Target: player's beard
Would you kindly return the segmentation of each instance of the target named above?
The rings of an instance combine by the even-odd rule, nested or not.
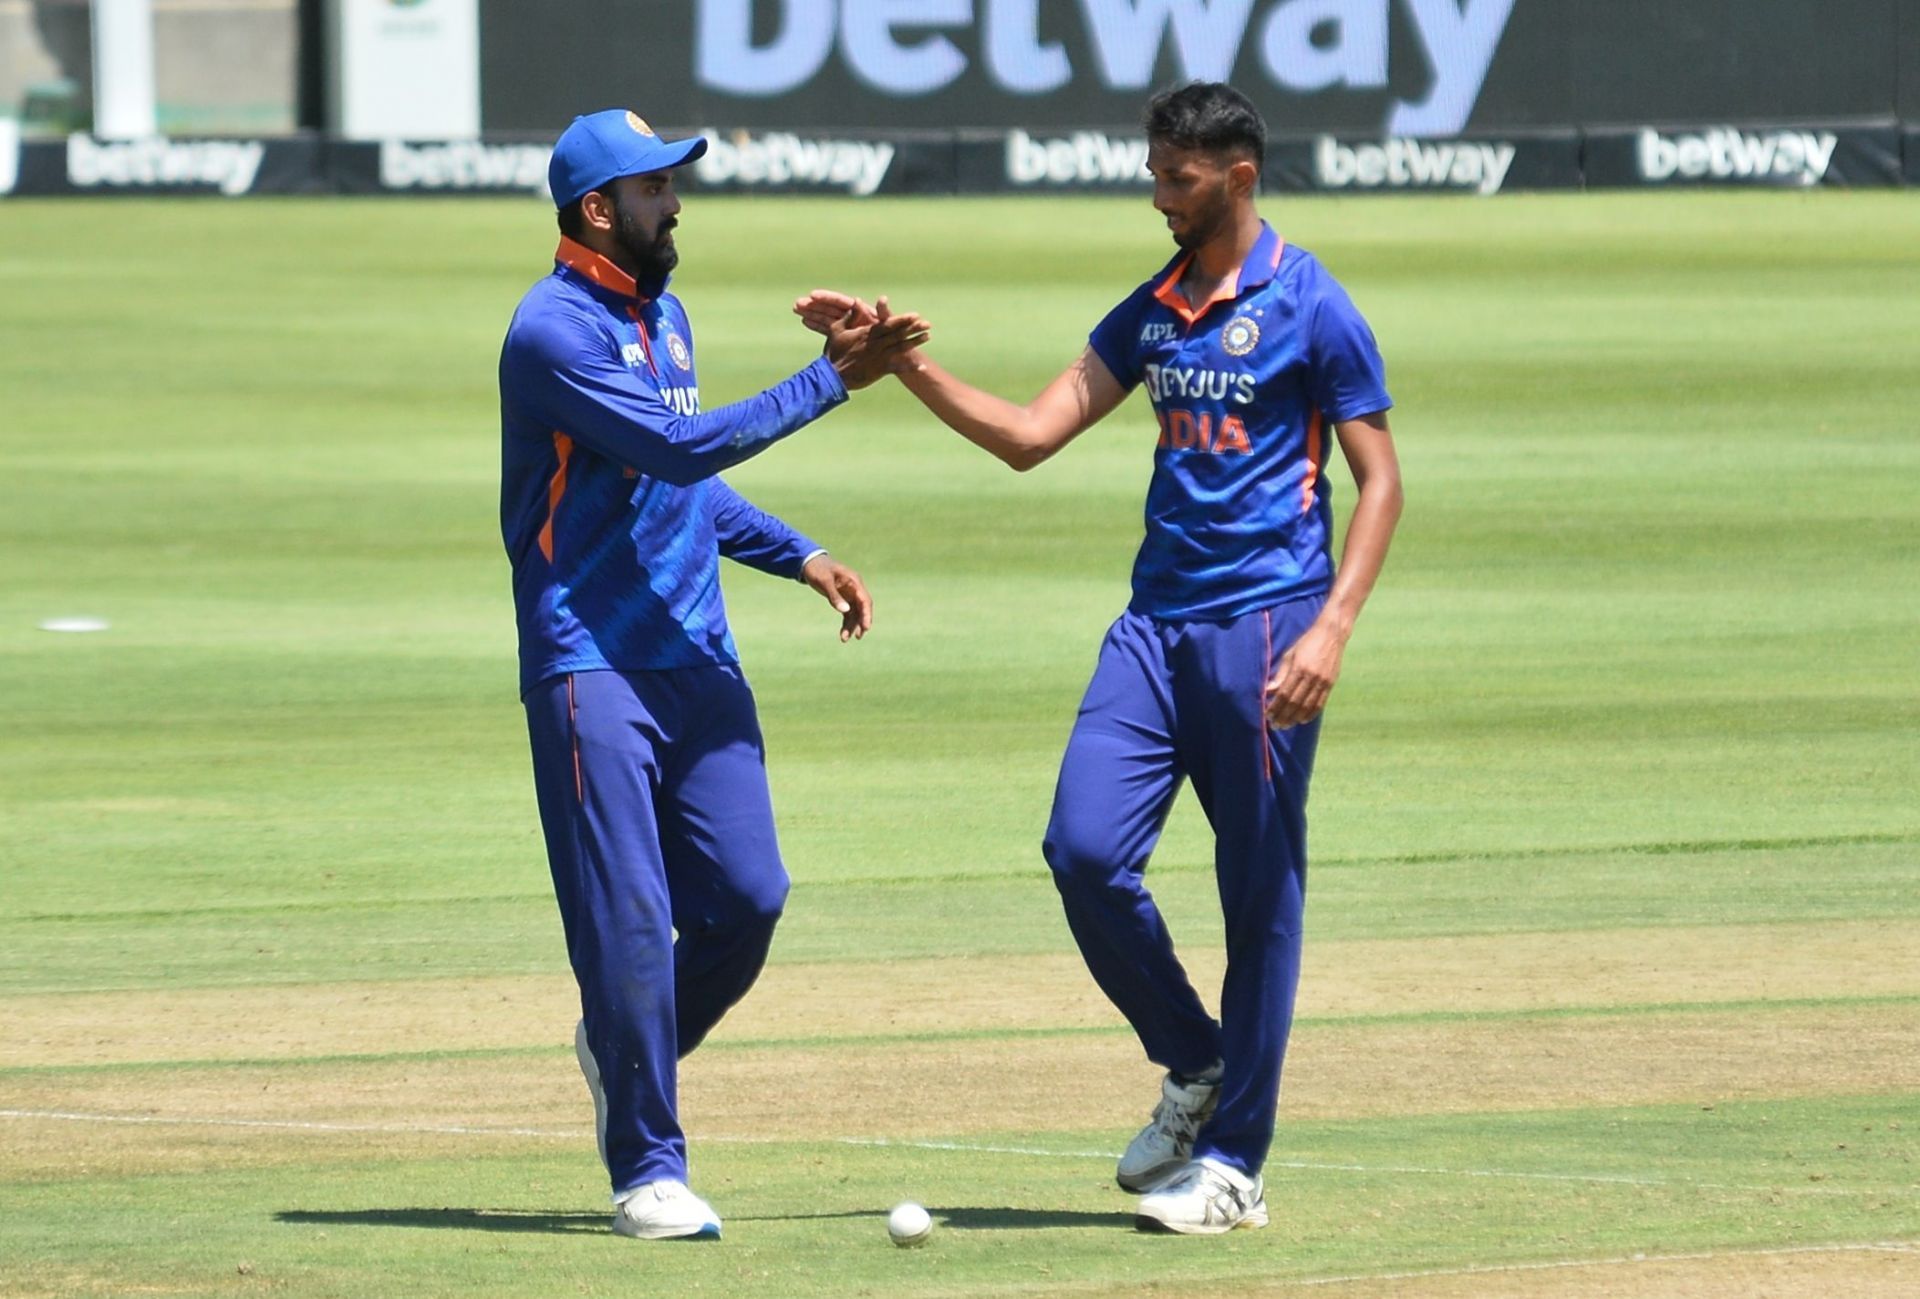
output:
[[[663,218],[657,231],[650,235],[635,214],[621,207],[616,200],[614,207],[615,222],[613,233],[616,242],[633,262],[636,280],[644,283],[662,281],[676,268],[678,260],[677,249],[668,236],[678,222],[672,217]]]
[[[1215,192],[1203,199],[1196,200],[1196,207],[1182,229],[1173,232],[1174,241],[1182,249],[1192,251],[1204,246],[1230,228],[1232,221],[1232,201],[1227,182],[1223,179]]]

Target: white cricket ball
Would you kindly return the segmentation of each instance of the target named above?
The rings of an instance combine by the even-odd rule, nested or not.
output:
[[[933,1227],[931,1216],[924,1207],[908,1200],[897,1205],[889,1213],[887,1223],[889,1236],[895,1245],[903,1248],[917,1246],[925,1242],[930,1235]]]

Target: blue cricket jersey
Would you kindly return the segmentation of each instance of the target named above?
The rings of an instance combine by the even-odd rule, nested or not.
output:
[[[681,304],[661,284],[645,286],[581,244],[563,238],[552,274],[527,291],[508,330],[499,366],[503,439],[501,525],[511,567],[519,633],[522,693],[555,674],[598,669],[649,670],[737,662],[717,576],[720,555],[777,575],[795,577],[818,545],[749,503],[714,475],[760,451],[848,399],[838,374],[824,357],[768,391],[712,412],[701,412],[690,325]]]
[[[1263,222],[1262,233],[1224,295],[1194,310],[1178,289],[1192,254],[1181,254],[1111,311],[1092,332],[1089,346],[1125,388],[1146,385],[1160,429],[1146,505],[1146,535],[1134,566],[1131,610],[1164,620],[1224,620],[1329,589],[1333,577],[1331,492],[1323,470],[1329,424],[1390,409],[1382,359],[1370,329],[1339,284],[1310,253],[1286,243]]]

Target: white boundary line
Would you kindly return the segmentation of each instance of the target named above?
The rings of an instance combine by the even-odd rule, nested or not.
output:
[[[0,1109],[0,1118],[133,1125],[186,1126],[352,1133],[513,1136],[576,1140],[591,1135],[590,1130],[571,1131],[450,1125],[364,1124],[305,1121],[147,1115],[122,1115],[74,1112]]]
[[[514,1137],[582,1141],[590,1137],[590,1129],[565,1130],[463,1125],[384,1124],[181,1116],[112,1114],[46,1110],[0,1109],[0,1119],[150,1126],[175,1126],[365,1134]],[[1535,1181],[1743,1192],[1836,1195],[1881,1193],[1871,1188],[1742,1185],[1632,1176],[1269,1160],[1267,1167],[1295,1170]],[[841,1137],[824,1139],[827,1143],[852,1147],[1014,1155],[1030,1157],[1110,1160],[1118,1157],[1113,1151],[1064,1150],[954,1142]],[[748,1145],[790,1144],[807,1138],[763,1138],[701,1134],[696,1142]]]

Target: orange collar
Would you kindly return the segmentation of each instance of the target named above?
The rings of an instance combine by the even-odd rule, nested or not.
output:
[[[635,278],[604,257],[571,238],[562,236],[555,257],[555,261],[582,275],[601,288],[629,298],[641,297]]]
[[[1286,242],[1263,221],[1261,232],[1245,261],[1208,301],[1196,307],[1189,303],[1178,287],[1195,254],[1189,253],[1180,258],[1154,290],[1154,298],[1174,312],[1190,327],[1216,305],[1240,296],[1243,286],[1250,290],[1270,281],[1277,272]]]

